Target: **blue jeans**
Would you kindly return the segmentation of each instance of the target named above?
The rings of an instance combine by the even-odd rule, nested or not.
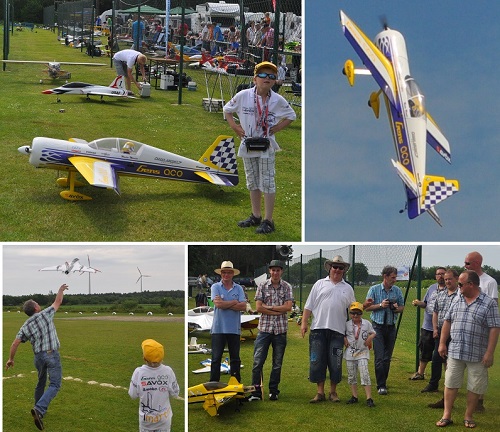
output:
[[[375,337],[373,340],[374,358],[374,362],[377,385],[377,389],[383,387],[387,387],[387,379],[389,374],[390,366],[396,338],[396,325],[381,325],[373,322],[373,327],[376,333]]]
[[[326,369],[328,368],[330,376],[330,381],[337,384],[341,381],[342,375],[342,365],[343,353],[344,335],[328,329],[311,330],[309,337],[310,367],[310,373],[309,378],[311,382],[316,383],[324,382],[326,379]]]
[[[35,409],[44,416],[52,399],[56,396],[61,387],[62,375],[62,370],[59,352],[55,350],[48,351],[43,351],[35,354],[34,361],[35,366],[38,372],[38,382],[35,391]],[[45,389],[47,378],[47,374],[49,379],[49,386]]]
[[[278,388],[280,381],[282,364],[287,342],[287,333],[278,334],[259,332],[254,344],[254,359],[252,373],[252,385],[260,385],[261,381],[263,366],[267,358],[269,348],[271,345],[273,350],[272,359],[272,367],[269,382],[269,392],[275,394],[279,394]]]
[[[241,368],[240,351],[240,334],[227,334],[219,333],[211,335],[212,347],[212,356],[210,377],[210,381],[220,381],[220,369],[221,361],[226,343],[227,341],[230,363],[230,375],[235,377],[241,383],[240,368]]]

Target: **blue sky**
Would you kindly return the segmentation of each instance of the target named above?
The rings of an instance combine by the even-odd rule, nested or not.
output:
[[[48,294],[50,290],[55,293],[64,282],[69,286],[67,294],[87,294],[89,290],[89,281],[88,272],[82,275],[75,273],[68,275],[58,272],[38,272],[40,268],[62,264],[78,257],[82,265],[88,265],[87,254],[90,258],[91,266],[102,271],[91,275],[91,292],[96,294],[113,292],[117,293],[140,292],[140,287],[138,267],[144,275],[151,276],[143,278],[143,291],[184,290],[186,286],[185,273],[185,249],[184,245],[133,244],[129,245],[113,244],[94,245],[88,244],[53,245],[41,243],[34,245],[3,245],[3,294],[11,295]]]
[[[500,158],[500,131],[498,119],[499,95],[500,3],[482,0],[457,2],[453,0],[409,2],[394,1],[374,2],[365,1],[316,0],[305,2],[306,31],[305,106],[305,241],[412,241],[423,242],[460,241],[499,241],[498,216],[500,209],[498,162]],[[412,221],[398,211],[404,207],[405,197],[403,186],[389,159],[396,157],[385,110],[381,110],[380,120],[376,120],[367,103],[370,92],[379,89],[372,77],[358,76],[354,87],[350,87],[341,72],[346,59],[351,58],[359,66],[363,65],[343,34],[339,18],[340,8],[372,39],[381,29],[380,16],[385,16],[390,27],[401,32],[406,40],[411,72],[426,97],[426,107],[450,142],[453,163],[449,165],[427,145],[427,173],[459,180],[461,191],[435,207],[444,226],[440,227],[425,213]]]

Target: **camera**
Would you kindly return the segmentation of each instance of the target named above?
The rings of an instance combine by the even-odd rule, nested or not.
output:
[[[397,306],[395,306],[395,302],[391,300],[388,300],[389,304],[389,308],[392,312],[393,311],[397,310]]]

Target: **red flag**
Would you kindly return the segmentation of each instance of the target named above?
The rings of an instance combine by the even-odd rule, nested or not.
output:
[[[274,12],[276,9],[276,0],[272,0],[273,10]]]

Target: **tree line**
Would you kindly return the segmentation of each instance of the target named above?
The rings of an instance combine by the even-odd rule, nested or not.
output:
[[[82,294],[66,294],[63,299],[62,306],[104,305],[120,307],[126,310],[132,310],[134,305],[137,307],[142,304],[156,304],[172,313],[183,313],[185,308],[185,291],[181,290],[173,291],[147,291],[131,293]],[[55,293],[50,292],[49,294],[39,294],[15,296],[9,295],[3,295],[3,307],[21,307],[26,300],[33,299],[43,308],[51,305],[55,298]]]

